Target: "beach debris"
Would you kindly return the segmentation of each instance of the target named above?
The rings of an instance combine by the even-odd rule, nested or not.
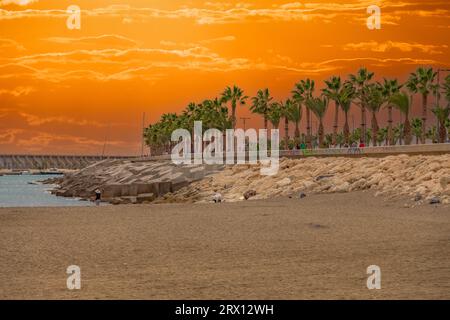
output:
[[[256,196],[256,191],[254,190],[249,190],[245,192],[243,196],[245,200],[247,200],[252,197],[255,196]]]
[[[334,177],[334,175],[319,175],[321,176],[317,176],[315,179],[315,181],[319,181],[324,179],[328,179]]]
[[[313,223],[309,223],[308,226],[316,229],[328,228],[327,226],[319,224]]]
[[[429,204],[440,204],[441,202],[439,197],[434,197],[429,200]]]
[[[307,195],[303,192],[300,192],[299,197],[301,199],[305,198],[306,196]]]
[[[423,197],[422,196],[420,193],[417,193],[415,196],[414,201],[419,202],[417,201],[421,201]]]
[[[214,194],[212,199],[214,203],[221,203],[223,200],[223,198],[221,194],[219,193],[215,193],[217,194]]]

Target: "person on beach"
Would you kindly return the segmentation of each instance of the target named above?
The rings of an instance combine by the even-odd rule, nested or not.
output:
[[[96,205],[100,205],[101,199],[101,190],[97,188],[94,192],[95,192],[95,201]]]

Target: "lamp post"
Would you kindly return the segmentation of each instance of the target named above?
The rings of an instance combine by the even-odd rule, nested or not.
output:
[[[145,123],[146,115],[144,111],[142,118],[142,126],[141,143],[141,158],[145,157],[144,156],[145,138],[144,140],[145,128]]]

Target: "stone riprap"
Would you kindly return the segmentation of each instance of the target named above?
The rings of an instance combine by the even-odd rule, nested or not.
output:
[[[96,189],[100,189],[102,193],[102,200],[115,204],[142,203],[151,202],[160,197],[168,193],[173,193],[195,181],[201,180],[208,175],[220,171],[224,167],[219,165],[176,165],[168,161],[142,161],[120,160],[106,160],[94,164],[76,172],[67,174],[60,178],[50,179],[45,182],[59,185],[56,189],[52,191],[56,196],[73,197],[77,197],[88,200],[94,197]]]
[[[183,188],[174,193],[164,196],[168,202],[212,202],[214,197],[218,195],[226,202],[232,202],[244,200],[265,199],[281,196],[296,197],[301,198],[301,194],[350,192],[360,190],[373,190],[376,196],[393,197],[409,197],[414,204],[429,203],[438,199],[440,204],[448,204],[450,200],[450,154],[425,156],[421,155],[410,156],[406,155],[389,156],[382,158],[346,158],[342,157],[290,159],[284,158],[280,160],[280,169],[277,175],[271,176],[260,176],[260,166],[235,165]]]

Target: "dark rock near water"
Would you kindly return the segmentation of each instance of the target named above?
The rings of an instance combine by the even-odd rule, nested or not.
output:
[[[243,194],[245,200],[247,200],[254,196],[256,196],[256,191],[254,190],[249,190],[245,192],[244,195]]]
[[[429,203],[432,204],[439,204],[441,203],[440,198],[436,197],[434,197],[430,199]]]

